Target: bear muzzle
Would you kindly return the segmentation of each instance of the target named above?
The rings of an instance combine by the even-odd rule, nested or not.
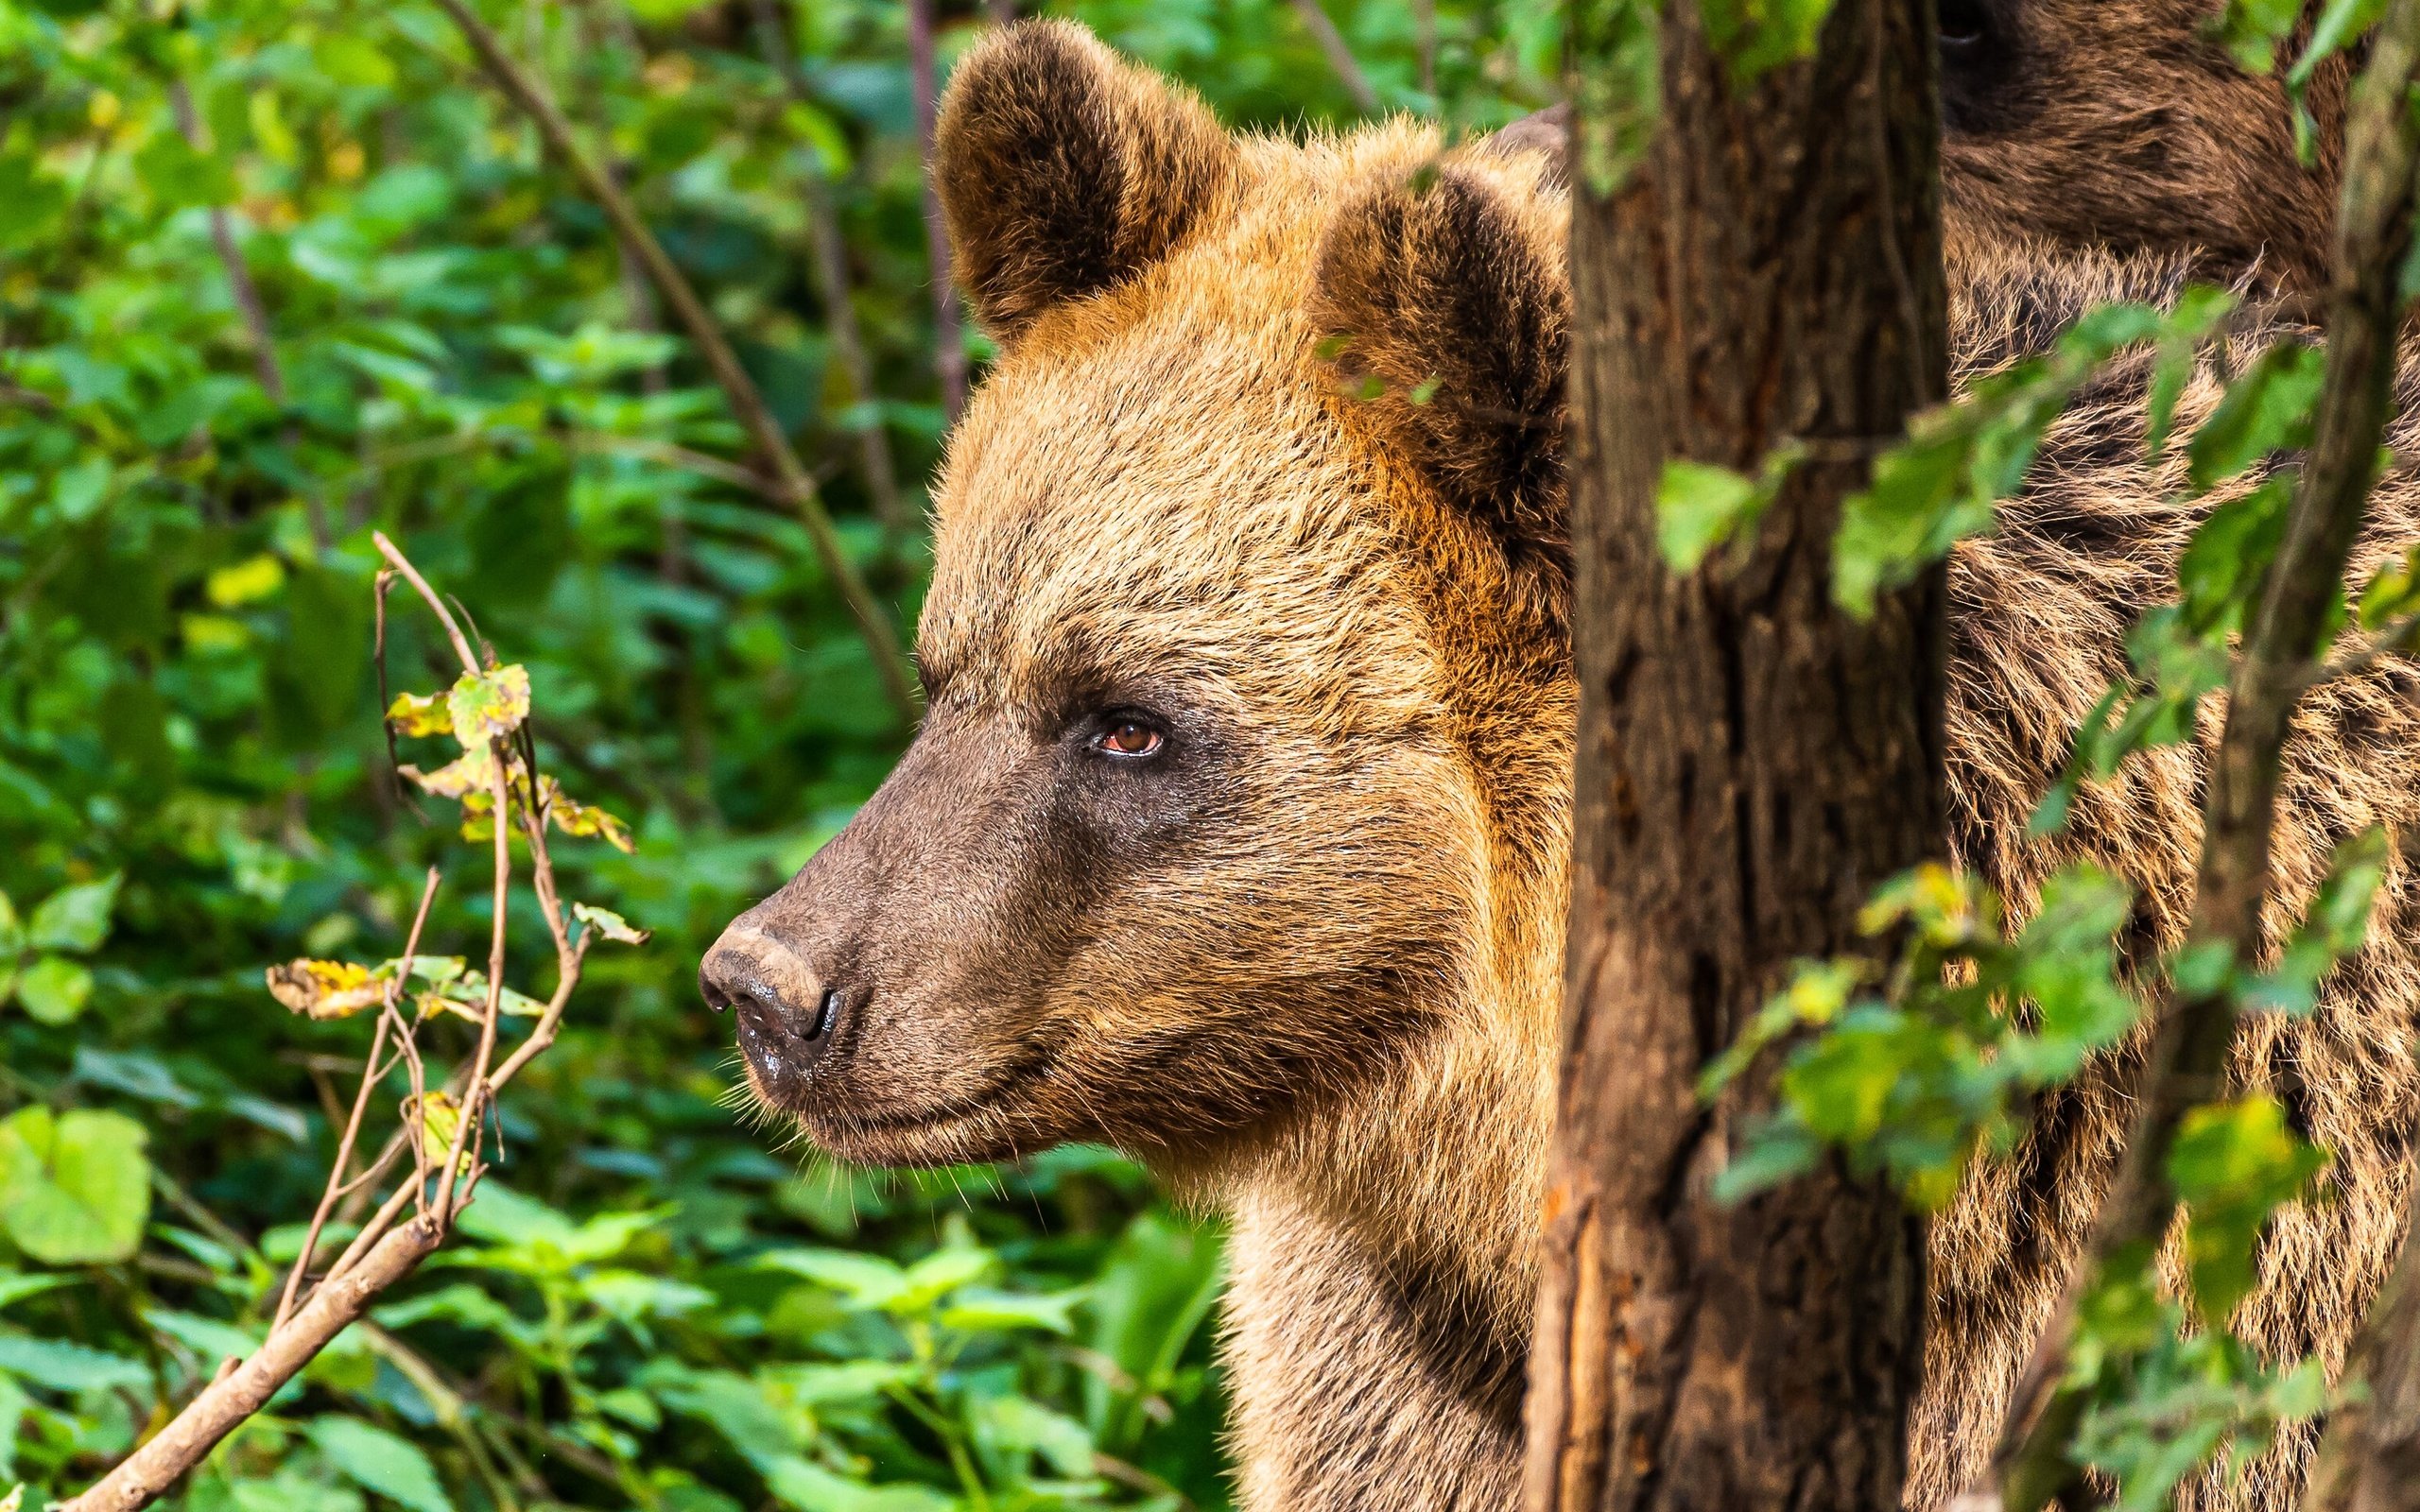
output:
[[[737,1041],[760,1096],[771,1106],[797,1112],[813,1088],[816,1070],[831,1054],[849,1020],[850,995],[843,984],[826,980],[778,941],[741,922],[726,932],[701,963],[699,985],[706,1003],[717,1011],[735,1009]]]

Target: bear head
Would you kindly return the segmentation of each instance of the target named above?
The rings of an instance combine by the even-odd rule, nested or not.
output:
[[[916,644],[928,706],[919,733],[887,783],[786,886],[733,922],[701,972],[709,1000],[733,1005],[753,1091],[842,1157],[885,1163],[985,1159],[1092,1138],[1183,1169],[1282,1125],[1289,1114],[1463,1033],[1550,1035],[1559,907],[1570,728],[1560,452],[1566,314],[1562,211],[1547,155],[1481,146],[1441,155],[1434,132],[1407,123],[1301,144],[1226,133],[1197,99],[1118,60],[1080,27],[1038,21],[988,36],[956,68],[937,129],[937,179],[969,301],[1001,353],[955,434],[935,496],[935,569]]]

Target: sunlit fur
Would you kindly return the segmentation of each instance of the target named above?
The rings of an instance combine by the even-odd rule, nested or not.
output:
[[[893,971],[828,1093],[789,1108],[815,1139],[852,1160],[939,1162],[1010,1154],[1074,1137],[1114,1140],[1234,1220],[1224,1337],[1245,1504],[1256,1512],[1494,1509],[1512,1505],[1562,975],[1573,711],[1556,505],[1495,423],[1551,438],[1516,400],[1541,364],[1561,372],[1557,291],[1530,291],[1525,318],[1444,308],[1423,354],[1421,292],[1495,284],[1508,264],[1560,281],[1563,204],[1542,157],[1441,148],[1433,130],[1403,122],[1300,142],[1214,134],[1200,108],[1056,24],[982,42],[960,65],[944,122],[944,193],[960,237],[994,240],[970,295],[1011,336],[958,432],[936,494],[936,569],[918,643],[935,706],[927,733],[951,780],[887,790],[861,818],[853,859],[807,873],[736,926],[778,954],[846,913]],[[2085,854],[2147,888],[2129,951],[2140,962],[2176,942],[2190,884],[2201,756],[2157,752],[2083,798],[2067,838],[2030,845],[2023,822],[2195,522],[2176,459],[2142,461],[2140,369],[2102,383],[2053,432],[2026,495],[1954,559],[1949,731],[1956,850],[2025,911],[2054,861]],[[2281,1219],[2243,1327],[2275,1349],[2339,1355],[2396,1232],[2415,1080],[2409,1042],[2420,958],[2399,868],[2373,946],[2335,980],[2315,1021],[2253,1027],[2238,1061],[2338,1151],[2332,1202]],[[2120,1081],[2104,1069],[2047,1108],[2038,1139],[1974,1181],[1933,1228],[1934,1354],[1919,1417],[1910,1503],[1929,1506],[1974,1466],[2091,1213],[2125,1119]],[[1163,690],[1230,734],[1180,846],[1146,858],[1055,852],[1006,774],[1039,760],[1071,708],[1118,690]],[[2312,699],[2291,750],[2278,871],[2288,898],[2307,897],[2329,845],[2363,825],[2420,818],[2420,680],[2400,662]],[[1967,378],[2039,348],[2080,308],[2105,296],[2171,297],[2181,264],[2053,257],[1956,227],[1956,367]],[[1034,91],[1068,87],[1069,152],[1115,152],[1135,119],[1186,163],[1182,214],[1113,164],[1034,188],[1032,154],[972,151],[987,98],[1014,98],[1028,138],[1054,118]],[[1403,245],[1402,201],[1442,163],[1482,233],[1460,236],[1473,277],[1390,280],[1370,249]],[[1453,378],[1425,404],[1357,397],[1325,336],[1362,337],[1348,369]],[[1056,279],[1048,249],[1074,216],[1134,213],[1149,225],[1096,228],[1086,245],[1123,249]],[[1050,1047],[1044,1071],[971,1108],[963,1097],[1032,1043]],[[2263,1469],[2242,1503],[2259,1505],[2298,1472],[2299,1441]],[[2382,506],[2385,537],[2413,535],[2410,485],[2398,476]],[[2186,393],[2185,427],[2214,401],[2206,369]],[[1471,342],[1536,345],[1469,361]],[[1019,194],[1040,193],[1050,214],[1020,219]]]

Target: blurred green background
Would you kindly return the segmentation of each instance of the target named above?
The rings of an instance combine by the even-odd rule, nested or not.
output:
[[[375,712],[369,530],[389,531],[532,681],[544,768],[631,822],[636,854],[561,841],[566,891],[657,931],[649,947],[596,954],[562,1040],[504,1100],[506,1150],[458,1240],[225,1446],[177,1497],[193,1509],[657,1507],[690,1512],[1225,1504],[1213,1334],[1219,1239],[1108,1152],[1067,1149],[1011,1167],[893,1176],[837,1170],[736,1110],[729,1026],[696,1000],[695,963],[724,920],[784,879],[878,783],[903,737],[797,521],[746,488],[737,427],[602,225],[476,72],[442,11],[422,0],[0,0],[0,1497],[23,1480],[26,1507],[81,1487],[259,1335],[319,1190],[370,1026],[294,1019],[263,991],[262,967],[300,954],[375,961],[397,953],[426,865],[448,870],[424,952],[484,954],[486,861],[443,803],[397,794]],[[905,8],[873,0],[485,0],[487,19],[549,86],[726,326],[880,593],[911,627],[922,578],[924,490],[944,435]],[[1478,130],[1547,99],[1561,24],[1550,0],[1328,0],[1357,83],[1288,0],[1092,0],[1047,7],[1196,86],[1231,124],[1298,132],[1401,110]],[[399,597],[389,655],[398,692],[450,681],[424,615]],[[941,7],[941,69],[1006,8]],[[517,983],[551,980],[534,909],[515,921]],[[264,354],[223,261],[231,249],[256,288]],[[440,1022],[424,1038],[458,1055],[468,1026]]]

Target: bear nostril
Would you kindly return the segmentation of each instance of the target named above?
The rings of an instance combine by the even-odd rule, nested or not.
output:
[[[843,1002],[842,990],[836,987],[825,989],[821,997],[817,1013],[805,1035],[808,1040],[819,1040],[828,1035],[837,1023]]]
[[[713,1011],[719,1013],[733,1006],[734,999],[714,978],[711,972],[712,961],[700,966],[699,980],[700,992],[704,1001]]]

